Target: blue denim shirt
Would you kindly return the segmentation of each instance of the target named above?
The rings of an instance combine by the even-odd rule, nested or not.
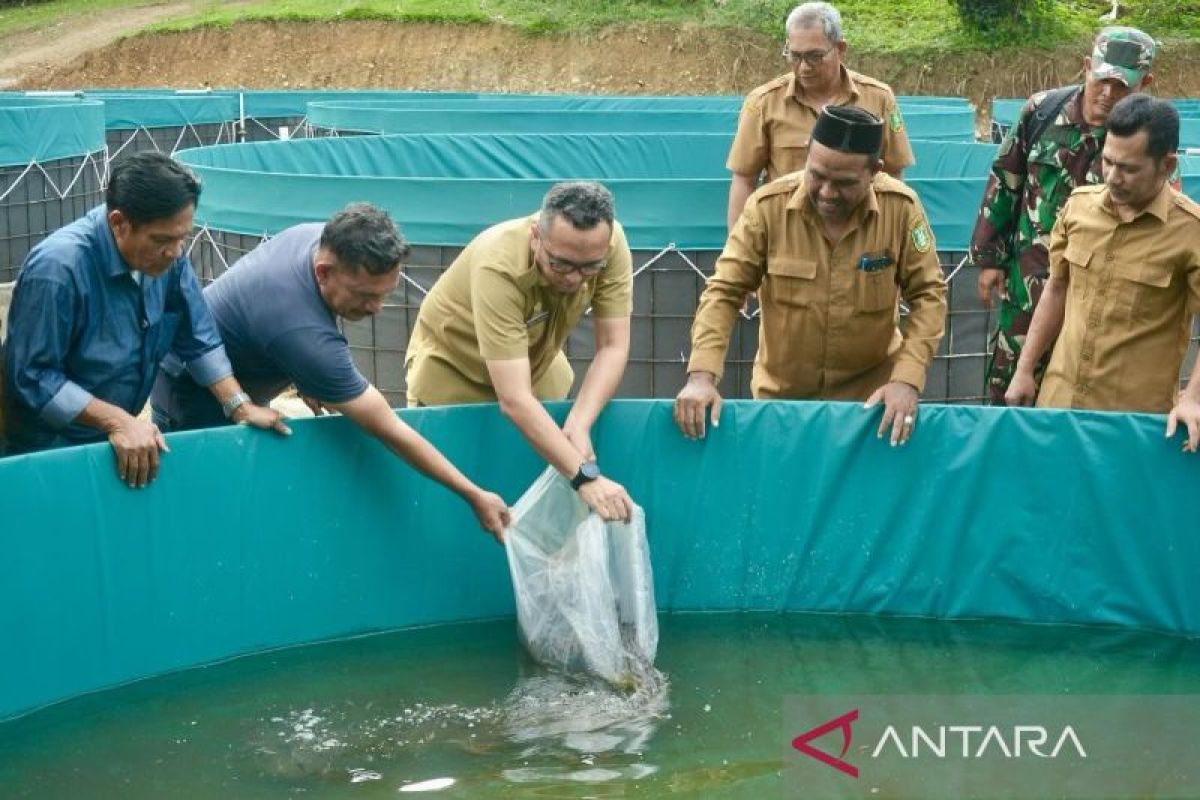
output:
[[[28,255],[17,280],[11,302],[4,361],[6,422],[10,451],[17,452],[103,440],[104,432],[72,422],[94,397],[137,415],[146,404],[159,363],[168,352],[175,352],[198,384],[208,386],[233,372],[187,256],[179,258],[157,279],[141,273],[137,281],[119,252],[102,205],[39,243]]]

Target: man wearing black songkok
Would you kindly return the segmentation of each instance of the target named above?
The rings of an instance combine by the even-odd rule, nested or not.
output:
[[[891,428],[891,444],[904,444],[912,433],[927,369],[943,332],[946,310],[946,286],[928,221],[914,191],[882,172],[879,156],[884,122],[861,108],[827,105],[814,128],[807,168],[769,183],[751,195],[702,294],[692,331],[692,348],[687,383],[676,398],[675,419],[685,436],[703,438],[707,413],[716,424],[722,403],[718,388],[733,324],[748,292],[758,291],[762,312],[752,389],[755,399],[820,399],[865,401],[868,407],[883,403],[885,409],[877,432],[881,437]],[[910,310],[902,333],[898,326],[900,298]]]

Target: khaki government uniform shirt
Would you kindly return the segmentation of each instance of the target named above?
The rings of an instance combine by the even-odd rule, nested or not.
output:
[[[903,381],[923,390],[926,371],[943,332],[946,310],[946,286],[929,226],[916,194],[901,182],[879,172],[863,202],[854,213],[843,239],[834,247],[825,239],[819,215],[804,192],[804,173],[796,173],[762,187],[750,197],[703,292],[692,330],[692,353],[687,371],[707,371],[721,377],[731,331],[746,294],[758,290],[761,307],[759,346],[753,370],[752,389],[755,398],[809,398],[863,400],[889,380]],[[911,310],[903,336],[898,328],[898,297],[902,295]]]
[[[789,72],[751,91],[744,102],[739,119],[738,129],[727,160],[727,168],[736,173],[758,176],[765,168],[768,181],[805,168],[811,134],[821,110],[805,99],[802,88],[793,73]],[[842,66],[842,96],[845,103],[863,108],[881,118],[886,126],[881,152],[885,171],[896,172],[915,163],[895,97],[887,84],[849,70]]]
[[[1078,187],[1065,204],[1053,230],[1050,249],[1050,276],[1069,280],[1064,320],[1038,399],[1038,406],[1169,413],[1179,388],[1179,374],[1187,346],[1192,315],[1200,311],[1200,205],[1166,185],[1150,205],[1131,222],[1120,222],[1104,185]]]
[[[433,405],[495,401],[496,397],[485,361],[529,358],[534,392],[539,399],[565,399],[574,378],[561,347],[588,307],[598,319],[630,316],[632,309],[632,257],[621,225],[615,222],[606,267],[574,294],[561,294],[548,285],[534,261],[530,245],[530,226],[538,220],[538,214],[498,224],[480,233],[464,250],[435,284],[421,306],[406,354],[409,405]]]

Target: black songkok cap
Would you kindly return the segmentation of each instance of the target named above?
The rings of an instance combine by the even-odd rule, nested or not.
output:
[[[884,122],[869,112],[857,107],[830,105],[823,108],[812,132],[812,139],[834,150],[872,156],[878,154],[881,147],[884,129]]]

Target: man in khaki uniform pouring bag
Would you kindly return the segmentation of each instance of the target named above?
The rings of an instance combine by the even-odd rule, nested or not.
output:
[[[408,403],[413,406],[495,402],[536,451],[569,480],[585,502],[605,520],[629,519],[633,504],[624,488],[600,474],[590,436],[591,427],[620,384],[628,357],[632,306],[632,257],[622,228],[615,218],[613,196],[604,186],[593,182],[569,182],[551,187],[539,213],[497,224],[478,235],[443,274],[423,302],[407,351]],[[573,383],[573,372],[562,349],[568,335],[590,306],[594,320],[595,355],[561,430],[540,401],[565,399]]]

